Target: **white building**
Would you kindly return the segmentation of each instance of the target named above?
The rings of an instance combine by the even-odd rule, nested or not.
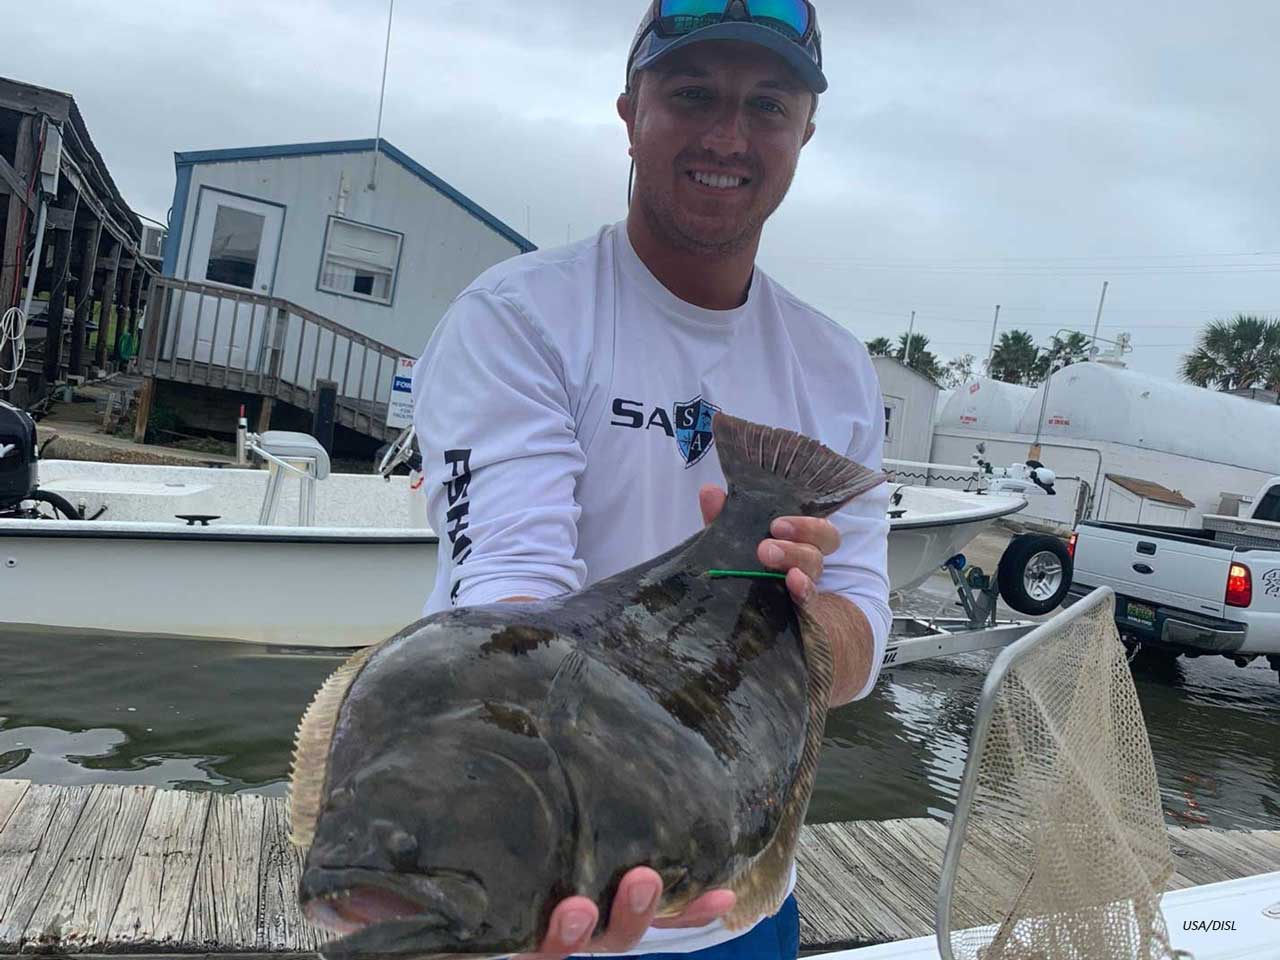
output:
[[[885,424],[884,458],[888,460],[920,462],[929,460],[933,423],[939,387],[932,381],[893,357],[878,356],[873,359],[884,400]]]
[[[224,285],[286,300],[416,357],[453,297],[489,266],[535,248],[532,243],[386,141],[360,140],[176,153],[177,180],[162,272],[169,277]]]
[[[1224,500],[1253,495],[1267,479],[1280,475],[1280,408],[1185,384],[1163,380],[1104,362],[1072,364],[1035,391],[1003,384],[997,391],[984,379],[971,399],[963,386],[950,401],[935,429],[931,460],[943,463],[968,464],[978,442],[985,442],[987,460],[998,465],[1029,459],[1039,433],[1039,460],[1059,475],[1058,496],[1034,498],[1022,516],[1068,527],[1085,518],[1129,520],[1141,510],[1142,522],[1197,525],[1203,514],[1217,512]],[[1025,398],[1014,417],[1019,398]]]
[[[405,385],[404,363],[419,356],[453,298],[489,267],[535,248],[532,243],[383,139],[204,151],[176,154],[177,180],[155,309],[149,311],[150,332],[139,360],[149,397],[158,380],[168,383],[168,400],[199,401],[224,421],[244,401],[256,412],[259,429],[267,428],[277,399],[293,407],[292,421],[319,409],[322,387],[337,385],[337,423],[378,439],[395,432]]]

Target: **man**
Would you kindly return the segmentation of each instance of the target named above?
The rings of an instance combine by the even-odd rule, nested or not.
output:
[[[415,406],[432,524],[441,534],[439,574],[425,611],[510,600],[543,599],[573,591],[666,551],[718,515],[725,498],[709,426],[716,411],[805,433],[875,469],[881,462],[884,408],[868,353],[851,334],[791,295],[753,266],[763,226],[789,189],[802,148],[813,135],[817,95],[826,89],[815,10],[806,0],[654,0],[634,41],[618,111],[629,133],[636,183],[626,221],[574,246],[520,257],[489,270],[455,300],[414,371]],[[881,487],[827,520],[780,518],[757,552],[762,567],[785,572],[795,602],[809,604],[828,628],[838,662],[833,705],[867,695],[874,681],[891,619],[886,571],[887,493]],[[605,933],[593,939],[599,909],[585,897],[570,897],[555,907],[543,951],[548,957],[583,952],[706,952],[705,956],[796,956],[798,929],[794,899],[742,937],[729,933],[717,919],[733,908],[732,891],[708,892],[678,918],[653,922],[662,884],[656,872],[639,865],[622,879]]]

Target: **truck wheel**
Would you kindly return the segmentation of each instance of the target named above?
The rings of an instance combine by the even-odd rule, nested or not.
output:
[[[1019,613],[1034,616],[1044,615],[1058,608],[1064,600],[1072,582],[1073,564],[1065,544],[1055,536],[1024,534],[1016,537],[1010,542],[999,562],[997,578],[1000,595],[1007,605]]]

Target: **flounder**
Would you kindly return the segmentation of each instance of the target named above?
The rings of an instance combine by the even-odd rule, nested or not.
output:
[[[660,914],[673,915],[705,891],[729,887],[738,903],[724,923],[735,930],[779,909],[816,771],[832,676],[832,656],[821,625],[792,603],[784,581],[734,575],[757,568],[756,548],[777,516],[827,516],[885,478],[804,437],[717,414],[712,428],[729,495],[722,513],[710,526],[663,555],[561,599],[457,609],[431,616],[349,660],[320,690],[299,727],[291,791],[292,839],[307,850],[299,901],[312,920],[350,933],[322,948],[326,957],[500,955],[534,950],[542,942],[552,908],[567,895],[582,894],[598,903],[603,925],[622,874],[647,864],[664,878]]]

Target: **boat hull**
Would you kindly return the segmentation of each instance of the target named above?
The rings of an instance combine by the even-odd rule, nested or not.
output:
[[[216,528],[175,528],[171,525],[42,521],[0,522],[0,594],[6,597],[0,622],[70,630],[234,640],[270,645],[351,648],[380,641],[418,619],[435,575],[437,539],[417,532],[324,529]]]
[[[902,517],[891,519],[888,554],[890,589],[895,592],[910,590],[926,580],[950,559],[960,553],[980,533],[995,520],[1014,514],[1025,508],[1026,500],[1020,497],[984,497],[941,488],[902,487],[899,507],[905,511]]]
[[[377,643],[418,619],[436,578],[438,539],[426,525],[425,500],[408,479],[336,474],[319,484],[318,527],[264,526],[255,524],[267,481],[263,471],[149,467],[53,461],[41,465],[42,486],[60,493],[91,516],[106,507],[102,521],[0,520],[0,598],[0,623],[71,630],[235,640],[279,646],[350,648]],[[1022,498],[978,496],[939,488],[903,487],[896,491],[888,551],[891,590],[905,591],[924,581],[995,518],[1023,509]],[[288,484],[279,515],[287,519],[297,512],[297,484]],[[198,513],[218,516],[211,526],[186,526],[174,518]]]

